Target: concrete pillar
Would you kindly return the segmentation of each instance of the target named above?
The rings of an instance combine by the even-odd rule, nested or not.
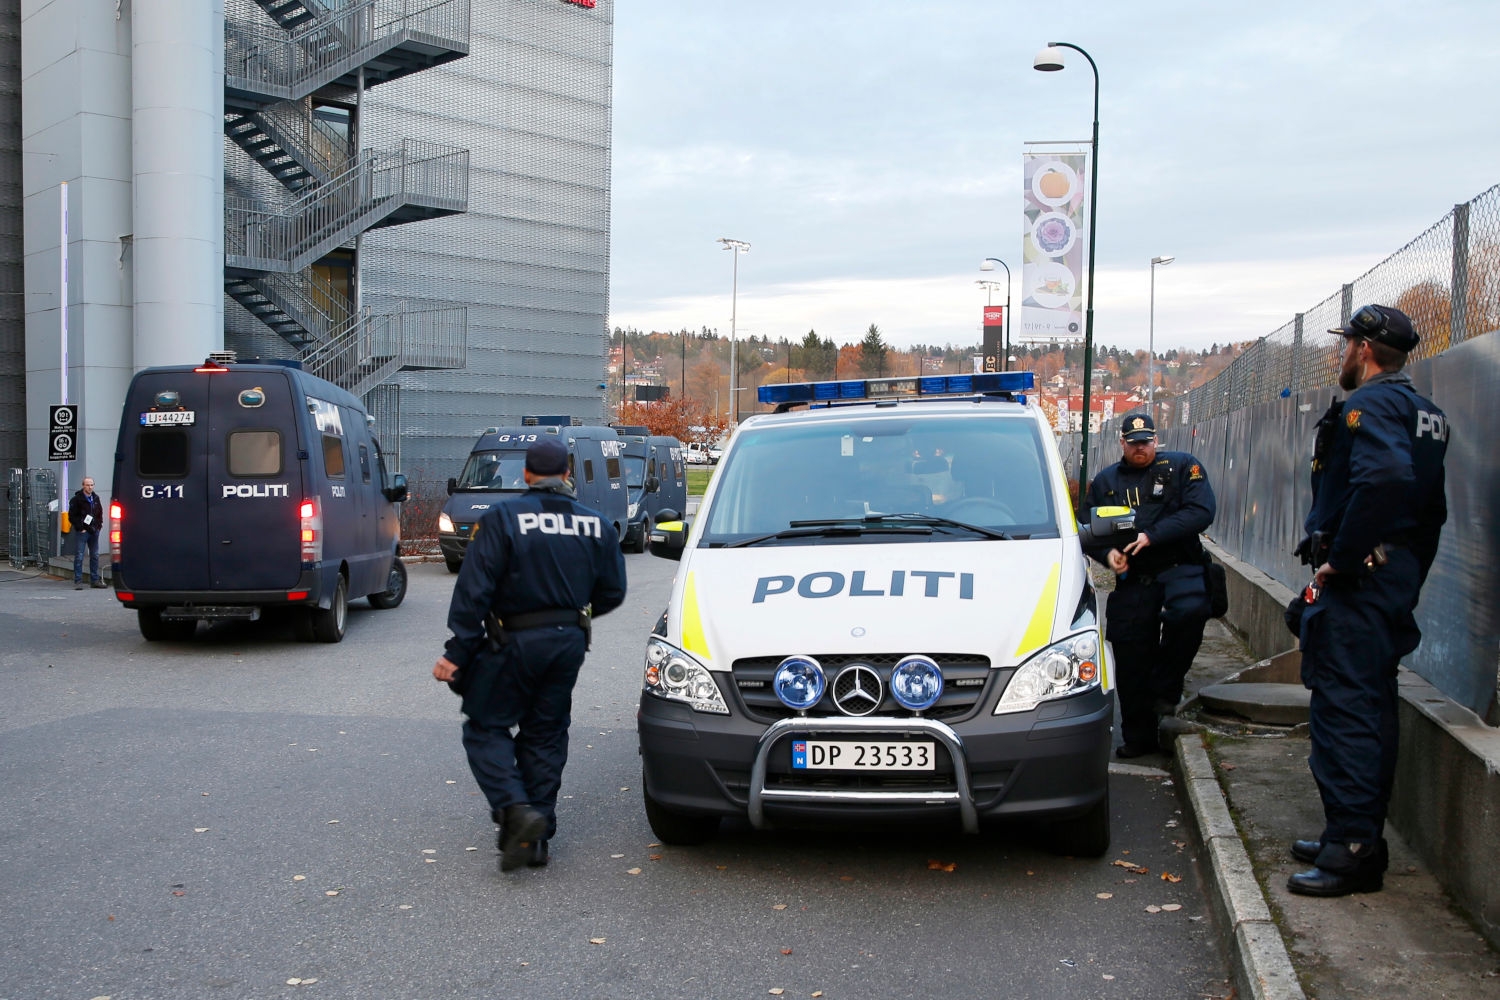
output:
[[[134,298],[134,368],[198,362],[223,346],[223,31],[223,0],[154,0],[132,5],[132,133]]]

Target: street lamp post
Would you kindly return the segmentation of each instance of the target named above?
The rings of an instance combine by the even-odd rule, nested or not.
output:
[[[745,241],[727,238],[721,238],[716,241],[721,243],[724,249],[732,251],[734,260],[733,273],[731,327],[730,379],[729,388],[729,405],[733,411],[731,426],[738,424],[738,404],[735,389],[737,377],[737,351],[736,330],[737,308],[737,263],[739,255],[750,251],[750,244]]]
[[[1148,411],[1154,423],[1155,419],[1154,396],[1154,274],[1157,266],[1164,266],[1173,262],[1175,257],[1171,255],[1152,257],[1151,264],[1150,301],[1148,335]]]
[[[996,263],[1003,267],[1007,276],[1006,283],[1006,294],[1004,345],[1002,356],[1008,356],[1010,348],[1011,298],[1011,274],[1007,264],[998,258],[985,258],[980,265],[980,271],[992,271]]]
[[[1090,63],[1094,79],[1093,127],[1091,146],[1091,177],[1089,219],[1089,243],[1085,332],[1085,360],[1083,376],[1083,418],[1080,453],[1079,496],[1083,496],[1088,487],[1087,475],[1092,366],[1093,362],[1094,278],[1095,249],[1096,245],[1097,176],[1099,137],[1099,74],[1094,60],[1083,48],[1068,42],[1050,42],[1034,58],[1034,69],[1046,72],[1059,71],[1064,68],[1063,54],[1060,50],[1066,48],[1079,52]]]

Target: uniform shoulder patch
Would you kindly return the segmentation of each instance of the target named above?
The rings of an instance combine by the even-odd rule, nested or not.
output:
[[[1351,409],[1346,413],[1345,418],[1347,428],[1351,431],[1357,431],[1360,426],[1361,411],[1357,409]]]
[[[1202,480],[1204,476],[1200,465],[1195,464],[1189,467],[1189,480],[1192,481]]]

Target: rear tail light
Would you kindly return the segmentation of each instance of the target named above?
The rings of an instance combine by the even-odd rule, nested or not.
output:
[[[309,499],[302,502],[299,507],[301,558],[304,563],[314,563],[321,560],[323,545],[321,516],[316,499]]]
[[[122,517],[122,507],[118,500],[113,500],[110,505],[110,514],[111,528],[109,534],[110,548],[118,556],[122,536],[120,525]]]

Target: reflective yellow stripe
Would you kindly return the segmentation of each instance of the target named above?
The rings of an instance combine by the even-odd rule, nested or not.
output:
[[[705,662],[712,659],[703,633],[702,622],[697,600],[694,574],[689,572],[684,587],[682,607],[682,634],[683,648]]]
[[[1015,654],[1018,658],[1039,648],[1050,641],[1055,613],[1060,574],[1060,564],[1054,563],[1041,593],[1036,607]]]

